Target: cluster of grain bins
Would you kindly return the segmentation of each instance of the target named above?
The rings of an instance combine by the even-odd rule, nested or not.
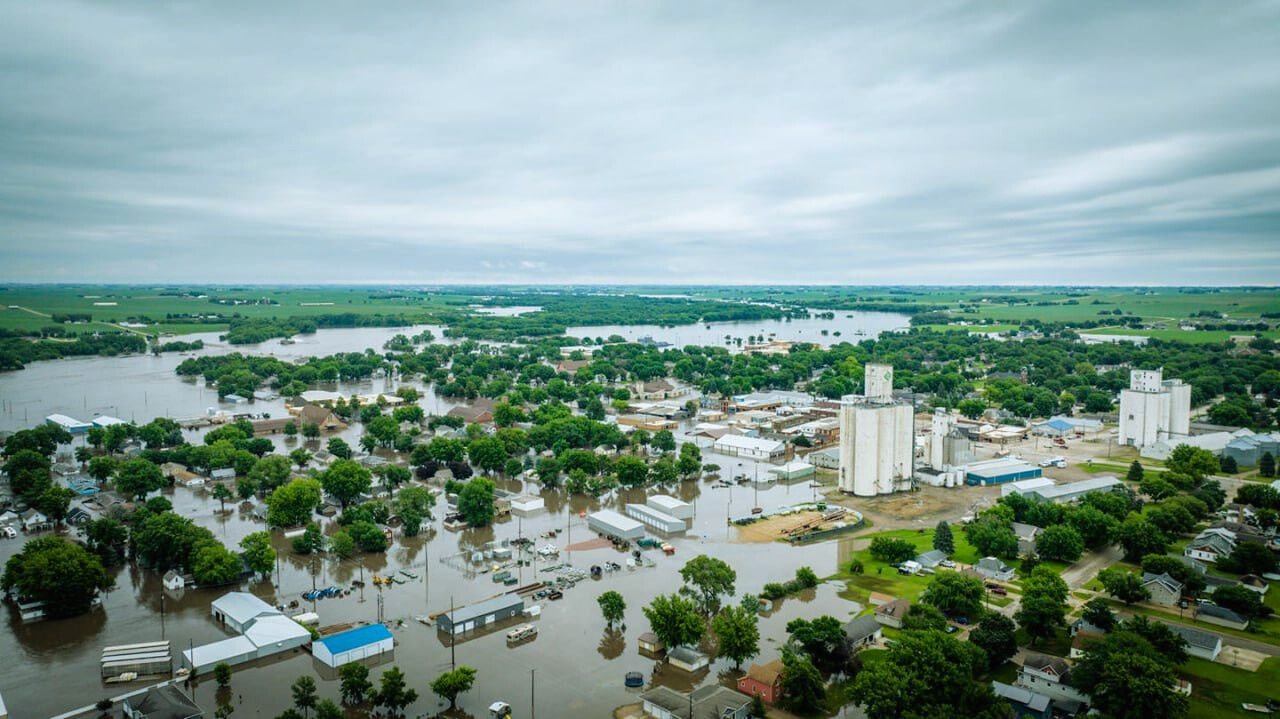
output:
[[[632,503],[625,506],[627,516],[640,522],[656,531],[667,534],[677,534],[686,531],[693,516],[693,506],[669,495],[654,495],[646,500],[645,504]]]

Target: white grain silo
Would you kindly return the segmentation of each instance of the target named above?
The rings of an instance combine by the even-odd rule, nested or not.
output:
[[[874,396],[850,395],[842,398],[840,410],[840,455],[839,486],[842,491],[859,496],[871,496],[891,493],[908,487],[912,477],[914,453],[913,407],[909,404],[892,402],[892,369],[886,365],[866,365],[867,387],[878,393]]]

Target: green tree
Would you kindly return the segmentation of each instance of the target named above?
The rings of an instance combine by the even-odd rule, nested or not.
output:
[[[107,480],[117,469],[119,465],[119,461],[114,457],[107,455],[96,456],[89,460],[88,470],[88,474],[95,479],[101,482]]]
[[[1130,465],[1128,470],[1126,479],[1131,482],[1138,483],[1142,482],[1144,475],[1144,468],[1136,458]]]
[[[1045,566],[1038,566],[1023,582],[1023,597],[1019,608],[1014,617],[1020,626],[1031,636],[1033,643],[1038,639],[1045,639],[1054,636],[1061,628],[1065,627],[1066,603],[1068,588],[1064,580],[1053,570]]]
[[[225,512],[225,501],[234,497],[231,490],[224,483],[216,483],[212,490],[212,496],[220,502],[220,512]]]
[[[268,493],[288,482],[292,474],[292,467],[293,461],[289,458],[278,455],[270,455],[263,458],[255,464],[248,474],[249,479],[253,481],[258,491]]]
[[[875,537],[870,544],[869,550],[872,557],[879,561],[895,565],[913,559],[917,553],[915,546],[906,540],[887,537]]]
[[[215,680],[219,687],[228,687],[231,681],[232,671],[231,666],[225,662],[218,662],[214,667],[213,672]]]
[[[275,527],[293,527],[307,523],[321,503],[322,497],[322,484],[316,480],[299,478],[279,487],[266,497],[268,525]]]
[[[118,490],[126,496],[142,499],[147,494],[161,488],[165,485],[165,479],[159,467],[146,459],[136,458],[125,461],[116,471],[115,483]]]
[[[597,602],[609,627],[612,628],[615,623],[620,623],[624,620],[626,606],[624,598],[620,593],[611,590],[603,593],[597,598]]]
[[[374,706],[385,707],[392,716],[402,714],[405,707],[417,700],[418,695],[416,690],[408,687],[403,672],[397,667],[393,666],[382,674],[379,687],[373,699]]]
[[[240,577],[242,565],[240,558],[216,540],[206,540],[194,548],[191,564],[191,572],[197,584],[207,586],[218,586],[231,583]]]
[[[992,516],[987,516],[969,524],[965,527],[970,543],[983,555],[1009,559],[1018,556],[1018,539],[1009,521]]]
[[[57,536],[47,536],[29,540],[20,551],[7,560],[0,585],[5,591],[14,590],[21,596],[45,603],[46,613],[52,617],[72,616],[87,611],[96,595],[111,588],[114,583],[103,567],[101,560],[80,545]]]
[[[679,456],[677,462],[677,467],[681,476],[686,477],[690,477],[699,473],[701,468],[702,460],[701,450],[697,445],[691,442],[687,442],[680,445]]]
[[[1274,455],[1270,452],[1264,452],[1259,461],[1259,472],[1262,477],[1267,478],[1273,478],[1276,474],[1276,463]]]
[[[619,484],[625,487],[640,487],[646,485],[649,479],[649,466],[642,458],[630,455],[626,455],[618,458],[613,467],[614,472]]]
[[[927,604],[912,604],[902,619],[902,629],[909,631],[921,631],[926,630],[945,631],[948,624],[945,616],[934,606]]]
[[[1086,644],[1083,655],[1072,668],[1072,684],[1091,696],[1093,706],[1104,716],[1119,719],[1144,719],[1148,717],[1166,717],[1177,719],[1186,715],[1189,701],[1174,689],[1175,674],[1168,660],[1143,638],[1130,631],[1111,631],[1102,640]]]
[[[1055,524],[1044,529],[1037,537],[1035,546],[1037,555],[1044,560],[1072,563],[1079,559],[1083,552],[1084,542],[1080,533],[1072,527],[1066,524]]]
[[[370,490],[372,483],[372,476],[369,470],[359,463],[352,460],[339,459],[334,461],[320,476],[321,485],[326,493],[338,501],[344,509],[352,501]]]
[[[1085,603],[1081,616],[1085,621],[1105,631],[1109,631],[1114,625],[1116,621],[1115,614],[1111,611],[1109,602],[1100,597],[1094,597]]]
[[[975,577],[955,572],[943,572],[935,575],[920,597],[920,601],[938,608],[943,614],[953,617],[976,617],[980,615],[985,591],[982,581]]]
[[[353,555],[355,550],[355,541],[348,530],[344,529],[336,532],[331,536],[329,543],[331,552],[340,558],[347,558]]]
[[[373,685],[369,679],[369,667],[356,663],[343,664],[339,669],[340,689],[343,704],[355,705],[362,704],[373,693]]]
[[[854,681],[850,697],[872,717],[980,717],[993,719],[1004,715],[997,712],[1001,706],[987,683],[976,680],[987,668],[987,657],[977,645],[958,641],[938,631],[905,632],[881,661],[865,665]]]
[[[309,716],[310,710],[315,708],[318,702],[318,695],[315,680],[309,676],[300,676],[290,687],[292,699],[296,709],[302,712],[304,716]]]
[[[1277,566],[1277,555],[1260,542],[1242,541],[1237,544],[1229,555],[1218,562],[1219,568],[1225,571],[1243,574],[1247,573],[1261,575],[1274,572]]]
[[[783,694],[782,702],[786,708],[793,712],[805,715],[818,713],[825,709],[826,701],[826,688],[822,676],[810,660],[802,654],[784,646],[780,654],[783,668],[781,679]]]
[[[756,611],[748,611],[740,606],[731,605],[721,610],[712,621],[712,628],[718,640],[719,655],[733,660],[737,669],[743,661],[757,655],[759,651],[759,632]]]
[[[50,486],[40,495],[35,504],[38,509],[50,519],[57,523],[61,523],[66,517],[70,509],[71,501],[77,495],[68,488],[59,486]]]
[[[1219,471],[1219,464],[1218,457],[1212,451],[1182,444],[1173,449],[1165,464],[1169,470],[1190,476],[1193,480],[1198,481]]]
[[[358,520],[351,523],[346,530],[353,541],[364,552],[381,552],[387,549],[387,540],[382,530],[372,522],[364,520]]]
[[[695,645],[705,633],[705,625],[694,602],[678,594],[656,596],[650,604],[642,609],[649,622],[651,630],[663,644],[672,648],[683,645]]]
[[[1085,547],[1094,550],[1100,550],[1114,543],[1114,539],[1119,523],[1111,516],[1091,506],[1080,506],[1073,509],[1067,516],[1067,521],[1080,535]]]
[[[992,611],[986,615],[979,624],[970,632],[969,641],[982,649],[986,653],[988,668],[994,669],[1012,658],[1017,653],[1016,626],[1012,620],[1001,614]]]
[[[1272,609],[1264,604],[1259,594],[1244,586],[1227,584],[1218,587],[1211,593],[1212,600],[1219,605],[1250,618],[1268,616],[1273,613]]]
[[[934,549],[942,552],[950,556],[955,550],[955,544],[953,534],[950,526],[945,520],[939,522],[935,528],[932,545]]]
[[[341,719],[345,716],[343,710],[331,700],[327,699],[320,699],[315,708],[316,712],[316,719]]]
[[[1117,540],[1125,551],[1126,558],[1132,561],[1139,561],[1144,556],[1151,554],[1164,554],[1169,541],[1166,535],[1154,524],[1135,513],[1126,518],[1120,525],[1117,531]]]
[[[653,447],[664,453],[674,451],[676,447],[676,442],[673,433],[669,430],[664,429],[653,433],[651,443]]]
[[[470,690],[474,684],[477,672],[473,668],[463,665],[449,671],[444,672],[431,682],[430,686],[432,691],[439,696],[446,698],[449,702],[451,709],[456,707],[457,696]]]
[[[340,459],[351,459],[353,455],[353,451],[349,444],[340,437],[332,437],[327,444],[327,451],[332,455]]]
[[[705,615],[712,615],[720,607],[720,597],[734,594],[734,584],[736,580],[736,573],[727,563],[722,560],[704,555],[700,555],[688,561],[680,570],[680,574],[687,587],[681,589],[696,597],[699,609]]]
[[[474,527],[488,526],[493,520],[495,513],[495,496],[494,485],[491,480],[481,477],[470,479],[458,492],[458,510],[469,524]]]
[[[302,425],[301,432],[304,437],[309,440],[319,439],[321,432],[319,425],[313,422],[307,422]]]
[[[259,531],[248,534],[240,541],[239,545],[243,552],[243,558],[251,570],[261,575],[266,576],[270,574],[275,565],[276,557],[276,552],[272,544],[269,533],[265,531]]]

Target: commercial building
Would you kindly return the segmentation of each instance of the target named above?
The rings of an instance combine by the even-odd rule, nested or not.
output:
[[[693,518],[694,509],[692,504],[683,501],[669,495],[652,495],[645,502],[650,507],[656,509],[672,516],[678,519],[688,520]]]
[[[1280,459],[1280,433],[1251,434],[1234,437],[1227,445],[1222,452],[1223,457],[1233,459],[1239,467],[1254,467],[1258,465],[1264,455],[1271,454],[1273,459]]]
[[[370,624],[326,637],[313,643],[312,652],[316,659],[327,666],[336,668],[346,664],[393,651],[394,647],[394,639],[389,629],[382,624]]]
[[[637,521],[610,509],[603,509],[588,515],[586,519],[588,527],[600,534],[624,540],[636,540],[644,537],[644,525]]]
[[[454,609],[439,615],[436,619],[438,630],[452,635],[456,635],[492,624],[521,614],[524,609],[523,599],[515,594],[506,594],[466,606]]]
[[[627,516],[644,524],[656,531],[666,534],[676,534],[684,532],[688,527],[687,522],[647,505],[633,503],[625,505],[624,510]]]
[[[966,483],[972,486],[983,486],[1038,478],[1042,476],[1042,469],[1013,457],[1006,457],[970,463],[964,467]]]
[[[865,395],[846,395],[840,401],[840,453],[839,486],[841,491],[859,496],[874,496],[910,488],[913,475],[914,447],[914,415],[912,405],[894,402],[892,398],[892,368],[886,365],[868,363],[864,368]]]
[[[774,467],[768,470],[768,474],[773,475],[777,480],[785,482],[813,476],[817,473],[815,467],[807,462],[798,460],[787,463],[778,467]]]
[[[1190,416],[1191,386],[1179,380],[1163,380],[1162,369],[1150,370],[1132,370],[1130,376],[1130,387],[1120,394],[1119,442],[1140,448],[1164,440],[1187,436],[1189,432]]]
[[[254,621],[263,616],[276,615],[281,615],[281,612],[254,595],[246,592],[230,592],[213,601],[211,605],[211,613],[215,620],[221,624],[239,633],[244,633]]]
[[[81,421],[65,415],[59,414],[52,414],[45,418],[47,424],[59,427],[72,434],[86,433],[93,425],[90,423]]]
[[[780,441],[737,435],[723,435],[712,444],[713,451],[724,455],[745,457],[757,459],[770,459],[782,456],[785,452],[785,444]]]
[[[1044,501],[1059,503],[1065,503],[1078,500],[1088,494],[1103,491],[1113,491],[1116,487],[1123,486],[1123,482],[1114,476],[1104,475],[1066,484],[1056,484],[1052,486],[1038,488],[1027,493],[1027,496]]]
[[[212,615],[222,626],[240,632],[239,636],[191,648],[182,652],[182,665],[199,673],[208,672],[219,663],[234,665],[274,655],[304,646],[312,639],[309,631],[254,595],[242,592],[231,592],[214,601],[211,610]]]

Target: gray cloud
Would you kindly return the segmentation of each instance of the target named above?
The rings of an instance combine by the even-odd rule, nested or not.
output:
[[[43,281],[423,282],[1274,283],[1280,263],[1280,4],[1212,3],[867,4],[863,3],[173,3],[44,1],[0,4],[0,279]]]

